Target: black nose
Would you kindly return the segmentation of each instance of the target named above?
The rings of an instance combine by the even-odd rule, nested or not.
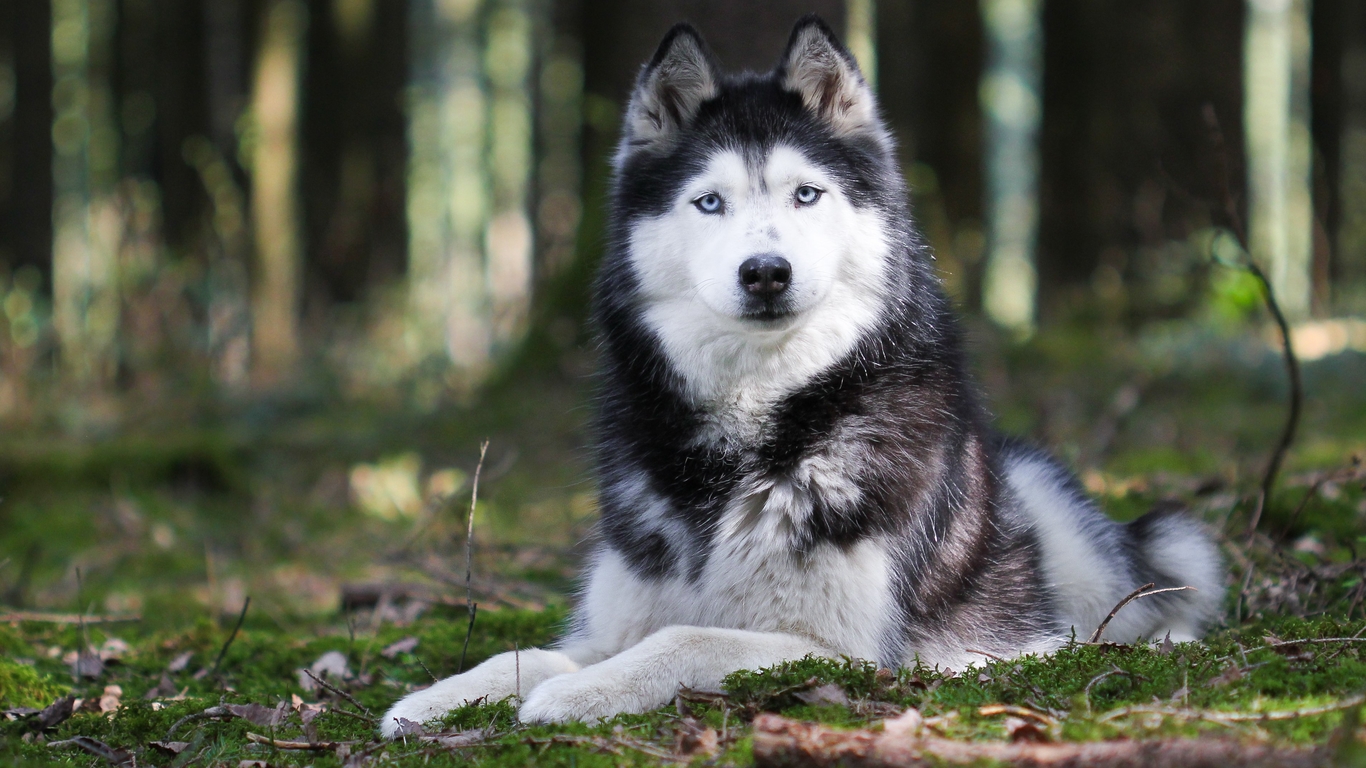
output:
[[[788,288],[791,280],[791,265],[786,259],[775,254],[759,254],[744,261],[739,268],[739,281],[748,294],[766,300],[774,299]]]

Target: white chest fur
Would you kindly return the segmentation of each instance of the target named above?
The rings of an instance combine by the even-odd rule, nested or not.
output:
[[[883,542],[867,540],[847,548],[821,543],[805,553],[794,552],[786,535],[775,535],[784,523],[776,521],[774,526],[740,526],[718,532],[703,568],[694,580],[684,573],[646,580],[634,574],[619,554],[605,549],[592,564],[583,606],[587,632],[575,640],[588,643],[602,656],[614,655],[664,627],[679,625],[702,626],[791,633],[815,639],[834,653],[869,659],[879,658],[888,629],[897,623],[889,554]]]

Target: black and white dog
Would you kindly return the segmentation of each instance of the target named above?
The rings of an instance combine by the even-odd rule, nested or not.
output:
[[[381,728],[392,737],[401,719],[423,722],[470,701],[521,695],[520,716],[525,721],[589,720],[666,705],[680,685],[714,689],[728,673],[811,655],[868,659],[889,667],[919,662],[957,669],[983,658],[967,649],[1003,656],[1045,652],[1091,632],[1121,597],[1144,583],[1198,588],[1134,602],[1114,617],[1107,638],[1196,640],[1220,610],[1224,577],[1216,548],[1197,522],[1158,511],[1125,526],[1106,519],[1063,468],[1038,451],[1000,439],[988,429],[962,361],[960,332],[913,225],[891,140],[856,63],[820,19],[800,20],[776,69],[767,74],[724,75],[693,27],[675,26],[638,78],[615,161],[608,248],[597,285],[596,310],[604,366],[597,438],[601,504],[600,539],[569,634],[556,649],[503,654],[397,702]]]

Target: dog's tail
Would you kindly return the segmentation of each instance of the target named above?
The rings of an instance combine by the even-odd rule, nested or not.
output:
[[[1205,629],[1220,618],[1224,600],[1225,574],[1223,562],[1213,537],[1203,525],[1188,515],[1181,504],[1163,503],[1126,526],[1126,532],[1136,551],[1140,573],[1159,588],[1190,586],[1194,591],[1170,593],[1152,598],[1161,601],[1162,625],[1151,635],[1154,639],[1162,637],[1168,632],[1174,641],[1189,641],[1203,636]]]

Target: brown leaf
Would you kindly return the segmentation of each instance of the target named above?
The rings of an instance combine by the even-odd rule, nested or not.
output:
[[[1211,687],[1220,687],[1241,680],[1244,676],[1243,670],[1234,663],[1216,677],[1209,681],[1208,685]]]
[[[426,735],[420,723],[415,722],[401,717],[397,719],[398,726],[393,735],[397,737],[410,736],[416,736],[420,737]]]
[[[148,745],[167,756],[173,757],[178,755],[190,746],[190,742],[174,741],[153,741]]]
[[[60,698],[37,714],[37,724],[39,729],[44,730],[52,728],[72,717],[76,698],[68,696]]]
[[[813,705],[834,705],[849,706],[849,698],[840,686],[833,684],[828,684],[794,694],[795,698],[805,703]]]
[[[104,688],[103,694],[98,698],[98,705],[100,713],[110,713],[118,710],[121,703],[122,690],[120,686],[116,685],[109,685]]]
[[[680,755],[689,756],[702,755],[708,757],[714,757],[719,751],[719,736],[715,730],[691,718],[687,718],[681,721],[676,732],[676,750]]]
[[[166,669],[167,673],[177,673],[186,669],[194,655],[192,651],[185,651],[176,656],[168,665]]]
[[[1169,655],[1174,652],[1174,644],[1171,640],[1170,636],[1170,632],[1167,632],[1163,640],[1158,649],[1158,653],[1161,655]]]
[[[285,720],[288,711],[283,703],[278,707],[272,709],[255,703],[245,705],[233,704],[226,704],[224,708],[238,717],[242,718],[255,725],[271,727],[278,725]]]
[[[1036,722],[1024,718],[1008,717],[1004,720],[1003,725],[1009,737],[1011,742],[1028,742],[1043,743],[1051,741],[1049,734]]]
[[[888,735],[911,737],[918,736],[924,725],[924,718],[916,708],[908,708],[895,718],[884,721],[884,730]]]
[[[419,645],[419,639],[413,636],[408,636],[397,641],[384,648],[380,654],[385,658],[392,659],[400,654],[411,652]]]

